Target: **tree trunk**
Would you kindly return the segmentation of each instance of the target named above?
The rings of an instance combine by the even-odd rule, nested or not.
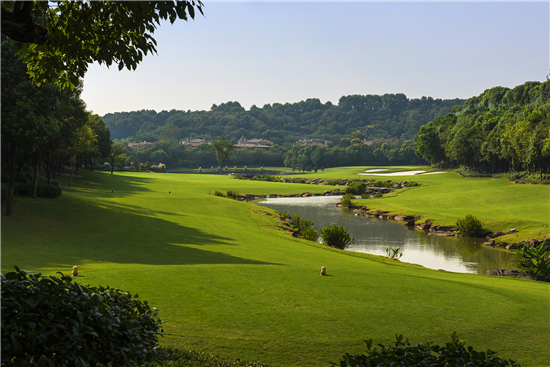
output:
[[[32,198],[36,198],[37,196],[38,177],[39,175],[38,171],[39,169],[39,161],[40,155],[38,150],[37,149],[35,160],[34,174],[33,181],[33,187]]]
[[[10,143],[9,158],[9,184],[8,189],[7,202],[6,215],[11,216],[13,212],[13,201],[15,182],[15,162],[16,148],[15,143]]]
[[[73,173],[74,169],[75,161],[76,157],[72,157],[71,159],[70,172],[70,177],[68,186],[72,186]]]
[[[90,171],[93,171],[93,163],[91,155],[89,158],[90,166]]]

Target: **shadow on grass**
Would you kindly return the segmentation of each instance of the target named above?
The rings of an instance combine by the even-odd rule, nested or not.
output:
[[[18,203],[18,215],[2,221],[2,269],[11,268],[15,265],[25,269],[58,268],[67,268],[92,262],[102,262],[124,264],[163,265],[238,264],[257,265],[280,265],[253,259],[231,255],[231,251],[240,245],[232,238],[186,226],[183,219],[178,219],[179,223],[154,217],[157,212],[133,206],[107,202],[102,200],[94,201],[71,197],[63,200],[23,200]],[[196,248],[207,245],[220,246],[220,251]]]
[[[121,175],[112,175],[104,173],[79,170],[79,177],[74,178],[71,187],[68,187],[69,177],[64,175],[57,178],[63,191],[71,191],[73,190],[82,193],[91,192],[95,197],[116,198],[120,198],[130,196],[139,192],[152,191],[146,187],[155,181],[154,178],[141,177]]]

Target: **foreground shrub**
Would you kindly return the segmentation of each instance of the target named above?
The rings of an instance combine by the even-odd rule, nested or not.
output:
[[[457,228],[459,233],[463,234],[470,237],[474,237],[477,235],[479,235],[482,228],[483,223],[473,215],[468,215],[463,219],[458,219],[456,223]]]
[[[538,246],[531,244],[525,244],[521,250],[515,250],[514,253],[521,257],[520,259],[515,261],[515,266],[524,274],[532,276],[536,280],[541,281],[550,282],[550,258],[546,257],[548,247],[542,243]]]
[[[346,228],[333,224],[335,225],[330,225],[324,228],[320,231],[320,236],[324,244],[333,247],[338,248],[343,250],[350,244],[354,243],[354,239],[350,237],[348,233]]]
[[[433,367],[451,367],[455,366],[482,367],[502,367],[506,366],[519,367],[521,366],[513,360],[504,360],[496,356],[495,351],[477,352],[471,346],[466,349],[464,341],[459,340],[456,332],[451,335],[452,340],[443,347],[429,343],[424,344],[420,343],[412,347],[408,339],[403,341],[403,335],[396,335],[396,339],[395,345],[387,347],[379,344],[379,347],[372,348],[372,339],[365,340],[367,347],[367,354],[355,355],[345,354],[342,359],[338,364],[332,363],[333,366],[347,367],[422,367],[428,366]]]
[[[217,190],[214,192],[215,197],[216,196],[224,197],[224,195],[221,191]]]
[[[72,282],[70,276],[61,275],[61,277],[35,275],[16,268],[16,272],[11,272],[1,276],[2,319],[1,334],[1,365],[20,366],[93,366],[97,365],[126,366],[143,364],[158,358],[158,335],[162,335],[161,321],[157,316],[157,310],[152,310],[148,305],[128,293],[115,288],[83,286]]]

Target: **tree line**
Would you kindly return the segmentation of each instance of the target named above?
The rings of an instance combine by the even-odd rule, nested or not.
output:
[[[438,117],[421,127],[416,137],[416,152],[433,165],[459,165],[469,170],[490,173],[524,171],[528,173],[539,172],[542,177],[542,172],[550,173],[550,81],[542,82],[527,82],[514,88],[494,87],[454,108],[452,113]]]
[[[18,185],[19,194],[37,197],[44,185],[55,185],[51,179],[62,169],[62,165],[71,166],[71,173],[78,167],[77,162],[81,160],[91,165],[92,158],[107,156],[111,147],[110,132],[100,117],[86,110],[84,101],[80,97],[82,90],[81,82],[72,89],[68,88],[63,89],[55,84],[43,83],[39,86],[34,83],[27,72],[27,67],[20,59],[9,40],[2,36],[1,53],[1,97],[2,107],[1,111],[2,171],[2,199],[7,201],[6,215],[11,215],[13,208],[13,198],[16,188],[16,181],[22,185]],[[59,189],[44,187],[46,193],[56,192],[60,193]],[[32,167],[32,172],[24,172],[25,167]]]
[[[175,110],[158,112],[150,110],[110,113],[103,116],[106,126],[110,128],[112,138],[129,142],[149,141],[154,142],[161,140],[161,136],[175,140],[201,138],[211,139],[221,135],[237,140],[242,136],[269,140],[279,145],[288,147],[300,139],[315,138],[339,142],[342,137],[365,139],[379,139],[394,137],[404,140],[413,139],[420,126],[451,111],[454,106],[465,102],[459,99],[445,100],[424,97],[417,99],[409,99],[403,94],[387,94],[383,95],[353,95],[341,97],[337,106],[329,102],[321,103],[319,99],[312,98],[296,103],[282,103],[267,104],[260,108],[254,105],[247,111],[237,102],[229,102],[218,105],[214,104],[209,111],[185,111]]]

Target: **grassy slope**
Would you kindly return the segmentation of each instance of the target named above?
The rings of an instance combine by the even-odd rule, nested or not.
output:
[[[476,349],[493,348],[504,357],[516,359],[528,366],[546,366],[550,360],[548,316],[550,304],[548,285],[529,281],[440,272],[360,254],[352,256],[297,240],[273,229],[274,219],[267,209],[210,195],[207,190],[231,190],[258,194],[312,192],[323,191],[326,187],[241,181],[211,175],[125,174],[86,173],[72,188],[66,188],[61,200],[16,199],[15,216],[2,218],[2,272],[10,271],[13,264],[30,271],[52,274],[59,270],[68,273],[73,265],[78,265],[82,275],[80,283],[106,284],[136,293],[160,309],[166,333],[163,343],[215,352],[232,357],[295,366],[322,366],[337,360],[342,353],[364,351],[362,340],[368,337],[386,344],[394,340],[394,333],[402,333],[416,342],[429,340],[444,343],[455,329]],[[324,175],[352,174],[347,170],[325,170]],[[327,266],[329,277],[319,277],[320,266]]]

